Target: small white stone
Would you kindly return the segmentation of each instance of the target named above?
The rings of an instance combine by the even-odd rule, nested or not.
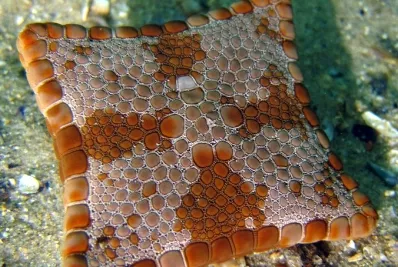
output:
[[[387,138],[394,139],[398,138],[398,130],[394,128],[390,122],[379,117],[375,114],[369,111],[367,111],[362,114],[362,117],[367,125],[377,130],[380,134],[381,135]]]
[[[26,19],[22,16],[16,16],[15,20],[16,24],[17,25],[21,25],[25,20]]]
[[[32,176],[31,176],[24,174],[19,177],[18,188],[18,190],[23,194],[32,194],[37,193],[40,187],[40,183],[37,179]]]
[[[12,178],[8,180],[10,184],[14,187],[16,186],[16,180]]]
[[[352,240],[350,240],[347,245],[347,248],[351,251],[355,251],[357,250],[355,242]]]
[[[389,261],[388,260],[387,256],[382,253],[380,255],[380,261],[385,262]]]
[[[106,16],[109,14],[110,10],[110,5],[111,5],[109,0],[94,0],[93,2],[92,0],[91,11],[97,15]]]
[[[385,196],[388,197],[395,197],[396,193],[394,190],[386,190],[384,193]]]

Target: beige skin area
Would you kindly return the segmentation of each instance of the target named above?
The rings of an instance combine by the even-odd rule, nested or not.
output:
[[[147,25],[139,29],[124,27],[113,29],[98,27],[86,29],[78,25],[30,24],[21,32],[17,44],[21,61],[26,70],[29,83],[37,97],[38,106],[46,119],[49,131],[53,137],[63,183],[65,211],[63,260],[64,266],[203,266],[256,252],[325,240],[355,239],[370,235],[376,226],[377,216],[367,197],[357,189],[358,185],[351,177],[343,172],[343,166],[339,159],[329,148],[329,140],[320,128],[316,113],[309,108],[310,100],[300,70],[295,63],[297,54],[293,40],[295,36],[290,1],[253,0],[236,3],[227,8],[188,18],[187,22],[170,22],[161,26]]]

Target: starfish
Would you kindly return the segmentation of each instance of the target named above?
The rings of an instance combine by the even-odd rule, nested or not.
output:
[[[233,3],[229,9],[224,8],[188,18],[186,22],[174,21],[161,25],[146,25],[138,29],[127,27],[112,29],[101,27],[86,28],[73,24],[39,23],[27,25],[19,36],[17,44],[21,61],[27,72],[27,77],[54,141],[54,147],[59,162],[61,180],[64,184],[65,236],[62,255],[64,266],[156,266],[199,267],[255,252],[326,240],[356,239],[370,235],[376,227],[377,214],[368,197],[358,190],[358,184],[343,171],[343,165],[335,153],[330,151],[328,138],[320,128],[317,116],[310,108],[309,93],[302,83],[303,77],[295,62],[298,58],[293,40],[295,36],[290,0],[252,0]]]

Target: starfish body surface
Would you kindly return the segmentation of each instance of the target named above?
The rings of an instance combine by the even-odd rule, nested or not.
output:
[[[354,239],[367,236],[375,229],[377,214],[366,196],[357,189],[357,183],[342,171],[343,167],[337,156],[329,150],[329,142],[314,112],[309,108],[310,100],[308,92],[301,83],[303,78],[296,64],[297,54],[293,41],[294,33],[290,1],[251,0],[238,2],[230,7],[191,17],[186,22],[178,21],[168,22],[162,26],[146,25],[138,30],[131,27],[108,28],[94,27],[88,30],[76,24],[62,25],[51,23],[28,25],[17,39],[21,62],[27,71],[28,80],[37,97],[38,106],[46,118],[48,128],[53,137],[56,154],[60,162],[61,179],[64,184],[65,234],[63,253],[63,266],[124,266],[197,267],[260,251],[325,240]]]

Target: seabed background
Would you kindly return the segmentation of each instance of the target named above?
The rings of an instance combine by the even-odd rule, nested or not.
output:
[[[372,237],[355,241],[323,242],[306,245],[298,245],[288,249],[272,251],[247,257],[231,262],[229,266],[273,266],[276,262],[288,266],[398,266],[398,186],[388,185],[382,180],[389,179],[393,183],[398,180],[398,138],[393,138],[391,134],[398,126],[398,0],[357,0],[353,1],[331,0],[292,0],[296,33],[296,43],[300,57],[299,64],[305,78],[304,83],[311,93],[312,107],[316,110],[324,129],[332,140],[332,148],[342,159],[346,171],[359,181],[361,190],[370,196],[380,215],[379,226]],[[183,20],[188,16],[231,4],[234,0],[76,0],[0,0],[0,209],[0,266],[60,266],[60,243],[62,239],[63,208],[58,171],[50,137],[46,130],[44,119],[36,106],[34,95],[28,85],[23,68],[19,62],[15,44],[18,33],[27,23],[51,21],[62,23],[77,23],[88,27],[96,25],[111,26],[129,25],[139,27],[147,23],[163,23],[170,20]],[[393,128],[385,127],[378,132],[375,142],[368,142],[372,138],[372,131],[366,131],[362,140],[353,131],[354,126],[370,124],[379,122],[390,124]],[[25,174],[36,178],[40,184],[39,192],[32,194],[22,194],[18,188],[19,179]],[[390,172],[377,175],[369,169],[369,162]],[[362,117],[365,111],[372,112],[378,116],[365,123]]]

